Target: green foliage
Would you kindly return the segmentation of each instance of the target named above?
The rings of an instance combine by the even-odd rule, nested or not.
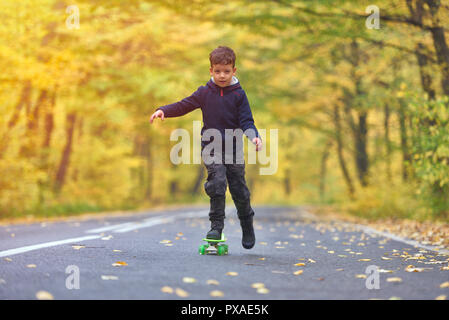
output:
[[[419,192],[430,205],[433,210],[435,215],[439,217],[447,217],[449,213],[449,97],[442,99],[431,101],[420,99],[411,104],[411,113],[414,119],[415,124],[419,133],[416,143],[413,147],[414,159],[413,164],[417,176],[421,182]]]

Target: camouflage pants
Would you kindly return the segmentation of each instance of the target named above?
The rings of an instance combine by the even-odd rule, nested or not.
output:
[[[250,204],[250,192],[246,184],[245,175],[245,164],[240,164],[234,163],[228,164],[224,162],[220,163],[204,164],[208,173],[207,180],[204,185],[205,191],[210,198],[210,205],[209,220],[222,225],[225,217],[225,199],[227,187],[229,184],[229,190],[237,210],[238,216],[241,220],[254,215],[254,212]]]

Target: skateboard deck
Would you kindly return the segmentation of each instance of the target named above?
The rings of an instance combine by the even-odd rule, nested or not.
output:
[[[199,250],[199,254],[203,255],[207,254],[211,254],[222,255],[228,254],[228,245],[226,244],[220,244],[223,243],[227,240],[223,232],[222,235],[221,239],[213,239],[203,238],[202,240],[208,243],[206,244],[200,245]]]

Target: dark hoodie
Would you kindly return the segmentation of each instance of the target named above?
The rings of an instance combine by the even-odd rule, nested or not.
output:
[[[178,117],[186,114],[200,107],[203,115],[203,127],[200,134],[203,134],[204,130],[214,128],[219,130],[224,140],[225,134],[225,129],[242,129],[251,141],[255,137],[260,137],[255,126],[252,114],[246,94],[240,85],[237,78],[233,77],[230,85],[223,88],[214,83],[212,78],[208,81],[206,85],[200,87],[190,96],[178,102],[157,108],[156,110],[162,110],[165,117]],[[202,143],[203,148],[208,142],[206,141]],[[246,132],[247,129],[253,129]]]

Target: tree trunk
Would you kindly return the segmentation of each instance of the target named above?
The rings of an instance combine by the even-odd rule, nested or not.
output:
[[[369,160],[367,150],[367,136],[368,132],[367,121],[368,114],[367,110],[360,108],[357,110],[356,108],[357,124],[353,118],[351,110],[354,99],[354,95],[349,95],[346,100],[345,107],[345,111],[350,127],[352,131],[355,143],[354,156],[357,171],[359,180],[362,186],[367,186],[368,182]],[[357,73],[360,64],[361,52],[358,44],[356,40],[351,41],[350,53],[351,53],[348,59],[352,66],[351,73],[351,77],[353,81],[355,89],[355,96],[360,97],[364,95],[364,92],[362,88],[361,77]]]
[[[14,108],[14,111],[9,121],[8,122],[6,131],[0,141],[0,158],[3,156],[7,149],[9,141],[11,137],[11,133],[18,121],[20,116],[21,111],[24,105],[26,105],[28,109],[29,107],[31,95],[31,85],[30,81],[26,81],[23,86],[21,94],[19,99]]]
[[[327,161],[330,153],[330,149],[332,146],[332,141],[328,140],[325,145],[325,147],[323,151],[321,159],[320,178],[320,188],[319,186],[320,201],[323,202],[325,201],[325,186],[327,171]]]
[[[419,42],[416,47],[416,55],[420,73],[421,84],[423,89],[427,94],[429,100],[435,100],[436,92],[433,85],[433,79],[432,75],[431,66],[428,61],[427,55],[428,51],[423,43]]]
[[[56,193],[59,193],[62,188],[64,184],[69,165],[72,149],[73,135],[75,126],[76,118],[76,113],[72,112],[67,115],[66,120],[66,144],[63,151],[62,156],[57,172],[56,176],[54,189]]]
[[[349,173],[343,153],[343,147],[342,132],[340,116],[339,108],[338,106],[334,106],[333,120],[335,128],[335,139],[337,143],[337,153],[341,171],[342,171],[343,177],[347,186],[350,197],[353,198],[355,192],[353,183]]]
[[[287,197],[288,196],[291,194],[291,184],[290,173],[291,175],[290,169],[286,169],[286,171],[283,183],[284,185],[284,191]]]
[[[400,105],[399,108],[398,113],[400,128],[400,140],[402,156],[402,179],[405,183],[409,177],[409,173],[411,162],[411,157],[408,144],[408,140],[406,122],[407,118],[405,112],[405,108],[403,100],[399,100]]]
[[[24,144],[21,146],[19,154],[24,157],[28,158],[36,154],[37,141],[36,141],[39,136],[39,131],[38,133],[39,125],[39,120],[42,110],[46,108],[46,104],[48,104],[48,90],[44,89],[40,91],[40,92],[36,102],[33,108],[29,110],[26,119],[26,131],[25,135]]]
[[[448,46],[446,42],[444,29],[439,20],[438,12],[440,8],[441,4],[439,0],[425,0],[429,8],[429,11],[431,15],[432,25],[430,29],[436,54],[439,67],[441,75],[441,86],[443,91],[445,95],[449,96],[449,50]]]
[[[50,102],[48,106],[45,111],[44,121],[44,125],[45,131],[42,146],[45,149],[49,148],[51,143],[51,138],[53,133],[54,125],[54,110],[56,99],[56,91],[53,91],[51,95]]]
[[[386,152],[385,155],[386,167],[386,171],[387,181],[391,182],[392,180],[391,159],[392,147],[390,139],[390,109],[387,103],[384,107],[384,136]]]

